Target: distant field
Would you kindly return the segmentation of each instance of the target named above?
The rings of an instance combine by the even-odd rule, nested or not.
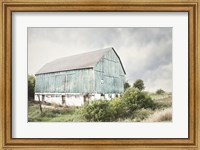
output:
[[[29,101],[28,106],[28,121],[31,122],[87,122],[87,120],[84,116],[82,112],[83,112],[83,107],[75,107],[59,106],[55,104],[44,104],[42,105],[43,109],[42,113],[40,112],[39,103],[37,102]],[[123,118],[119,118],[114,122],[155,122],[168,121],[172,121],[172,98],[170,95],[164,94],[166,95],[150,94],[151,98],[152,98],[156,105],[156,109],[155,110],[142,108],[142,109],[134,111],[131,117]]]

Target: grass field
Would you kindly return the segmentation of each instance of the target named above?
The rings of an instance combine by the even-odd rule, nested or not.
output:
[[[43,103],[42,108],[43,106],[42,113],[40,110],[39,103],[37,102],[29,101],[28,106],[28,121],[31,122],[85,122],[87,121],[84,116],[82,112],[83,107],[75,107],[59,106],[55,104],[48,104],[44,105]],[[116,121],[119,122],[159,122],[172,121],[172,97],[169,95],[164,95],[150,94],[151,97],[156,104],[157,106],[155,110],[142,108],[142,109],[134,111],[134,113],[130,116],[132,117],[124,118],[120,118]]]
[[[79,114],[80,108],[76,107],[70,107],[54,106],[56,104],[52,104],[53,106],[52,108],[45,108],[45,105],[42,105],[43,109],[42,110],[42,114],[39,107],[39,103],[37,102],[29,102],[28,117],[28,121],[31,122],[70,122],[85,121],[83,117],[83,115],[82,117],[80,112]]]

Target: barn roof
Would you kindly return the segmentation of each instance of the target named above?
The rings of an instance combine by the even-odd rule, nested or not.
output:
[[[46,64],[36,73],[36,75],[39,74],[49,73],[54,72],[70,70],[80,69],[89,68],[93,68],[99,60],[103,57],[106,52],[110,50],[114,50],[114,51],[118,57],[119,57],[115,51],[112,47],[104,49],[103,49],[90,52],[79,54],[71,56],[60,58]],[[121,59],[120,62],[121,64]],[[123,69],[124,71],[124,68]]]

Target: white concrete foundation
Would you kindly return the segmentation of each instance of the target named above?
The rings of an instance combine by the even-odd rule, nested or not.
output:
[[[105,94],[105,99],[107,100],[111,100],[111,94]]]
[[[67,96],[66,95],[65,101],[65,105],[70,106],[80,106],[84,104],[84,97],[80,95],[75,95],[69,96],[71,95]]]
[[[51,93],[36,93],[35,96],[35,101],[39,101],[39,99],[40,97],[40,101],[44,102],[53,103],[60,105],[75,106],[80,106],[84,104],[84,95],[78,94],[71,94]],[[116,94],[106,94],[103,96],[100,95],[102,94],[91,94],[90,96],[89,94],[87,98],[85,98],[85,102],[87,101],[91,101],[101,99],[110,100],[116,97]],[[120,94],[117,95],[120,96]]]
[[[59,104],[57,105],[62,105],[62,99],[61,95],[56,95],[52,96],[48,95],[45,95],[44,100],[45,102]],[[38,95],[36,95],[35,96],[35,101],[39,101]],[[40,97],[40,101],[42,101],[42,95],[39,95]]]
[[[65,96],[64,100],[65,99],[63,102],[62,98],[63,100],[61,93],[60,95],[56,94],[48,94],[47,96],[47,93],[44,97],[44,100],[42,100],[42,94],[40,94],[39,97],[40,97],[40,101],[42,101],[50,103],[54,103],[60,105],[75,106],[80,106],[84,104],[84,99],[82,95],[63,95]],[[38,95],[36,93],[35,97],[35,101],[39,101]]]
[[[100,99],[101,98],[101,94],[95,94],[94,97],[95,95],[95,99]]]

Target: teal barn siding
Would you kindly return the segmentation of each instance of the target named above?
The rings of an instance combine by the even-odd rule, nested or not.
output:
[[[36,76],[36,90],[35,88],[36,93],[92,93],[94,88],[94,82],[93,73],[93,69],[80,69],[82,70],[77,70],[65,71],[53,73],[40,74]]]
[[[104,94],[119,94],[124,92],[124,86],[125,72],[123,66],[119,57],[113,48],[108,48],[101,50],[77,55],[59,59],[56,60],[47,64],[40,69],[36,75],[36,83],[35,92],[38,93],[79,93],[84,94],[89,93],[89,94],[93,93]]]
[[[105,54],[96,65],[94,68],[95,76],[95,91],[98,93],[108,94],[119,93],[123,93],[124,91],[124,85],[125,73],[123,70],[123,68],[121,62],[119,58],[114,50],[111,50],[106,53]]]

